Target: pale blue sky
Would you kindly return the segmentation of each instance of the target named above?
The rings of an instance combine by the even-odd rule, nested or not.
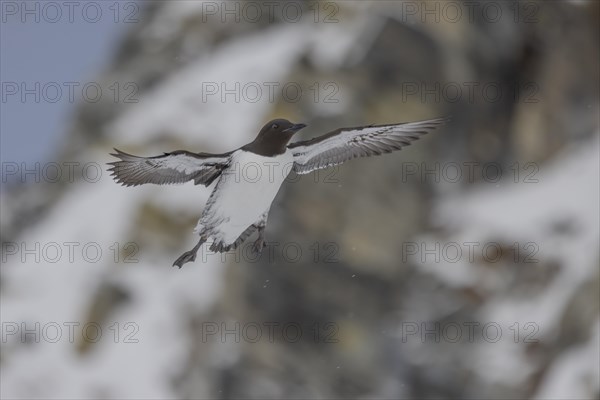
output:
[[[41,7],[37,13],[40,22],[35,21],[36,15],[26,15],[26,22],[22,22],[22,10],[6,9],[8,3],[16,4],[19,8],[25,3],[32,5],[37,2],[1,2],[2,12],[0,27],[0,79],[3,83],[0,120],[1,144],[1,157],[3,162],[9,161],[30,163],[52,161],[66,133],[67,123],[76,105],[68,100],[68,87],[64,86],[64,82],[93,82],[97,74],[109,65],[120,37],[133,25],[116,22],[113,13],[108,7],[115,2],[94,2],[101,5],[102,17],[95,23],[86,21],[80,8],[74,9],[72,21],[69,21],[68,9],[61,10],[63,16],[53,24],[54,10],[48,9],[44,15]],[[14,82],[19,85],[24,82],[29,87],[34,87],[36,81],[42,85],[53,81],[64,89],[62,97],[55,104],[44,100],[43,95],[40,102],[36,103],[33,95],[28,95],[23,103],[20,94],[10,96],[5,89]],[[81,7],[87,2],[80,2]]]

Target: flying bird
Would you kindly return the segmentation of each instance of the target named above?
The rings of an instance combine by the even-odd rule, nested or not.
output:
[[[292,123],[285,119],[274,119],[264,126],[253,141],[235,150],[221,154],[197,153],[180,150],[153,157],[138,157],[116,149],[112,155],[118,158],[109,170],[115,181],[125,186],[135,186],[149,183],[156,184],[174,184],[192,181],[197,185],[208,186],[217,181],[194,231],[199,235],[199,243],[178,258],[173,265],[181,268],[185,263],[194,261],[199,247],[209,239],[213,240],[209,250],[216,252],[225,252],[236,248],[257,230],[258,236],[253,246],[259,254],[265,246],[265,230],[271,204],[285,179],[292,170],[299,174],[306,174],[312,171],[338,165],[353,158],[375,156],[402,149],[448,120],[446,117],[416,122],[343,128],[309,140],[289,143],[293,136],[306,125]],[[242,171],[253,171],[252,176],[243,176]]]

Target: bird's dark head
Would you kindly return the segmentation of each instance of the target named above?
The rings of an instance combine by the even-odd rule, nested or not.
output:
[[[266,136],[270,138],[285,136],[289,136],[290,139],[298,131],[307,126],[304,124],[295,124],[285,119],[274,119],[265,124],[261,130],[258,136]]]
[[[274,119],[265,124],[258,134],[255,140],[250,144],[244,147],[248,148],[249,145],[251,150],[260,154],[280,154],[285,152],[286,147],[294,134],[306,126],[305,124],[295,124],[285,119]]]

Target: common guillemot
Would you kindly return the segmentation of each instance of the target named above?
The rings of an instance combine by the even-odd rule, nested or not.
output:
[[[342,128],[312,139],[288,144],[295,133],[307,125],[294,124],[284,119],[276,119],[269,122],[261,129],[254,141],[238,149],[223,154],[196,153],[180,150],[153,157],[139,157],[116,150],[112,155],[118,158],[109,170],[116,181],[126,186],[135,186],[148,183],[159,184],[173,184],[191,181],[206,186],[217,181],[194,231],[201,237],[196,245],[177,259],[173,265],[181,268],[184,264],[195,260],[198,248],[210,238],[214,240],[209,250],[216,252],[225,252],[236,248],[254,232],[258,230],[258,237],[254,243],[254,249],[260,253],[265,245],[264,233],[271,204],[285,179],[292,170],[299,174],[306,174],[312,171],[338,165],[352,158],[374,156],[399,150],[445,122],[449,118],[439,118],[417,122]],[[255,172],[251,178],[240,175],[250,165]]]

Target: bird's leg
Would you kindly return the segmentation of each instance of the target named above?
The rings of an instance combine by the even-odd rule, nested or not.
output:
[[[266,225],[262,224],[257,227],[258,231],[258,237],[254,243],[253,246],[254,251],[260,254],[262,251],[265,246],[266,248],[265,237],[265,229]]]
[[[206,236],[202,235],[199,240],[197,244],[190,250],[182,254],[173,264],[173,266],[177,266],[181,269],[184,263],[191,262],[195,260],[197,252],[202,244],[206,242],[207,238]]]

